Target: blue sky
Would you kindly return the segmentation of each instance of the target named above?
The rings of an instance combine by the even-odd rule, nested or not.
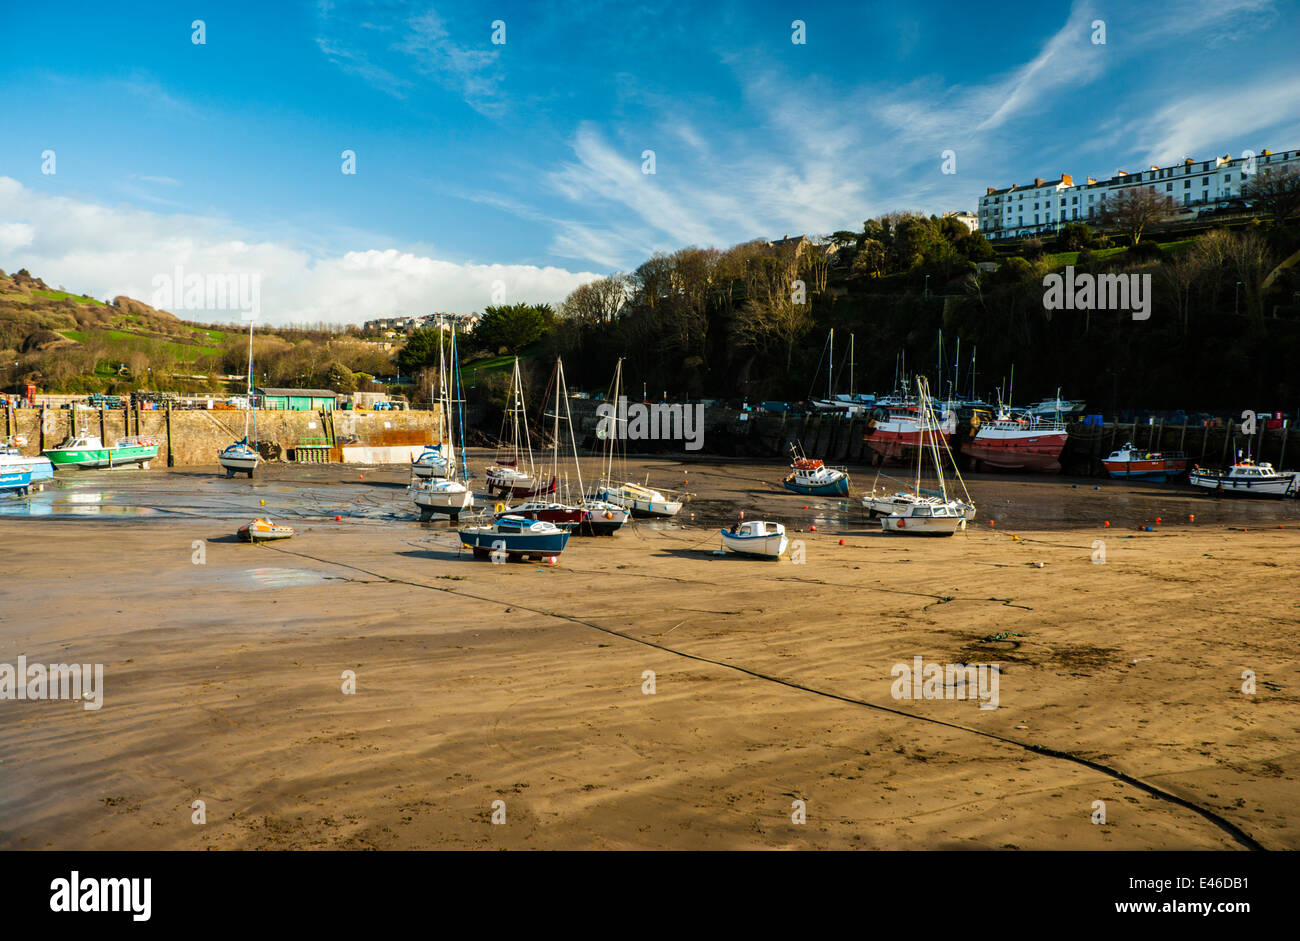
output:
[[[354,321],[394,313],[482,309],[498,281],[509,300],[556,300],[589,277],[634,267],[653,251],[860,227],[865,217],[894,209],[973,209],[984,188],[1059,174],[1100,175],[1194,155],[1300,147],[1300,18],[1295,5],[1252,0],[1050,4],[1038,3],[421,3],[329,2],[9,5],[0,74],[6,110],[0,142],[0,269],[29,268],[49,281],[102,296],[124,292],[148,301],[156,272],[259,272],[269,319]],[[356,152],[356,174],[340,172],[343,150]],[[941,173],[944,150],[956,152],[956,174]],[[205,21],[206,44],[192,43],[193,19]],[[806,23],[806,44],[790,42],[795,19]],[[641,173],[646,149],[655,151],[655,174]],[[56,173],[41,173],[46,150],[56,154]],[[505,21],[505,44],[491,43],[496,20]],[[1105,45],[1092,42],[1097,18],[1105,21]]]

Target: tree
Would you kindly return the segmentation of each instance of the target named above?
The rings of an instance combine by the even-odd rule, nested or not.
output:
[[[1137,245],[1146,229],[1157,224],[1175,211],[1176,205],[1168,195],[1158,193],[1152,186],[1130,186],[1108,196],[1101,202],[1099,213],[1102,224],[1116,229],[1129,236],[1133,245]]]
[[[1258,173],[1242,187],[1242,195],[1260,209],[1271,216],[1276,224],[1280,226],[1290,217],[1300,212],[1300,172],[1293,168],[1268,168]]]
[[[326,385],[333,391],[339,393],[350,393],[357,390],[357,381],[352,371],[340,362],[333,362],[326,372]]]
[[[865,239],[854,259],[851,270],[856,274],[863,274],[872,278],[878,277],[884,272],[886,265],[886,248],[880,241],[873,239]]]
[[[1091,247],[1093,243],[1093,234],[1090,228],[1084,223],[1068,222],[1059,230],[1056,240],[1056,246],[1058,251],[1073,251]]]
[[[416,329],[408,338],[402,349],[397,353],[396,360],[400,371],[408,375],[413,375],[422,369],[434,366],[439,362],[439,346],[443,343],[444,331],[438,328],[422,327]]]
[[[487,307],[475,328],[473,336],[480,348],[494,353],[503,348],[513,355],[541,338],[554,325],[554,313],[549,305],[514,304],[516,305]]]

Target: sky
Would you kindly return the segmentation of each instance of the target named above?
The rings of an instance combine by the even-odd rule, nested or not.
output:
[[[558,302],[584,281],[635,267],[655,252],[860,228],[865,219],[891,210],[974,211],[984,190],[1061,174],[1101,176],[1181,159],[1300,147],[1300,5],[1268,0],[1168,0],[1162,3],[792,2],[404,2],[398,1],[6,3],[0,61],[0,269],[26,268],[51,284],[105,299],[122,293],[151,303],[166,277],[256,275],[262,316],[272,323],[353,322],[391,315],[478,311],[495,302]],[[232,321],[238,311],[184,312],[190,320]]]

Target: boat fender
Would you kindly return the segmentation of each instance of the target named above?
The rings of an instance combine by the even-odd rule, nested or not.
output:
[[[494,512],[498,514],[502,513],[506,508],[504,503],[498,502],[494,508]]]

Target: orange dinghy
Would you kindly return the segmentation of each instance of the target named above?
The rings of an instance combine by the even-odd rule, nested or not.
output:
[[[277,525],[266,519],[258,518],[239,528],[237,534],[240,540],[251,543],[288,538],[294,535],[294,530],[287,526]]]

